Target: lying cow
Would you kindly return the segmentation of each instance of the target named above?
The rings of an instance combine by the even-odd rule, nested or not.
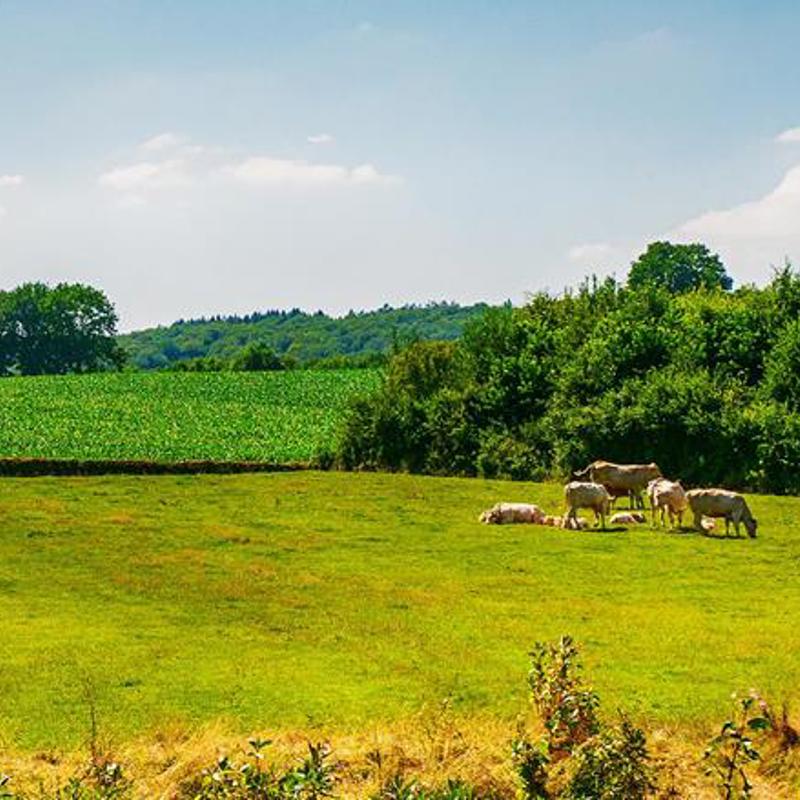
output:
[[[488,524],[511,524],[516,523],[543,524],[545,514],[541,508],[534,504],[501,502],[481,514],[478,521]]]
[[[665,527],[665,511],[669,514],[670,527],[675,527],[676,518],[679,528],[682,524],[684,512],[688,506],[687,495],[680,482],[663,479],[654,480],[648,487],[648,493],[650,497],[653,521],[655,527],[656,511],[660,512],[660,526]]]
[[[726,537],[729,535],[730,522],[733,522],[737,537],[740,536],[739,523],[743,522],[749,538],[756,538],[757,532],[757,520],[753,517],[743,496],[735,492],[713,488],[711,489],[697,489],[691,490],[686,493],[687,500],[694,517],[694,527],[699,530],[705,530],[703,517],[716,518],[725,518]]]
[[[579,480],[587,479],[594,483],[602,484],[612,494],[617,495],[628,493],[631,500],[631,507],[645,508],[641,496],[649,481],[661,477],[662,473],[656,463],[644,464],[618,464],[600,460],[591,463],[586,469],[574,473],[574,477]]]
[[[640,524],[645,522],[645,517],[642,513],[634,511],[630,511],[628,512],[619,512],[614,514],[609,521],[612,524],[621,524],[625,525],[636,524]]]
[[[611,496],[603,485],[591,482],[572,481],[564,487],[567,510],[562,522],[562,527],[566,528],[571,527],[571,521],[577,521],[577,510],[581,508],[591,509],[595,513],[596,525],[600,524],[602,528],[606,527],[605,517],[610,511]]]

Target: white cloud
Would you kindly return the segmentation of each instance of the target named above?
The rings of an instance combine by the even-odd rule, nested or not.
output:
[[[252,157],[226,168],[226,172],[237,180],[253,185],[314,186],[338,186],[352,184],[390,184],[399,182],[399,177],[381,174],[372,164],[366,164],[351,168],[334,164],[316,164],[301,160],[294,160],[265,157]]]
[[[15,187],[21,185],[24,181],[24,176],[17,174],[8,174],[4,175],[0,175],[0,187]]]
[[[172,132],[164,132],[148,139],[140,145],[141,149],[148,152],[159,152],[177,147],[185,143],[187,138]]]
[[[800,175],[800,164],[790,169],[775,188],[762,197],[724,210],[712,210],[687,221],[674,232],[680,235],[701,238],[721,239],[726,241],[795,239],[800,243]]]
[[[310,135],[307,137],[307,141],[312,144],[329,144],[334,142],[334,137],[327,133],[319,133],[321,134]]]
[[[7,210],[4,206],[0,206],[0,220],[6,216],[7,214]]]
[[[98,182],[101,186],[123,192],[127,192],[168,188],[185,185],[189,182],[190,178],[184,161],[179,159],[172,159],[160,162],[152,162],[146,161],[115,168],[99,176]]]
[[[787,129],[779,134],[775,139],[776,142],[781,143],[788,143],[793,144],[800,143],[800,126],[795,128]]]
[[[613,252],[614,248],[608,243],[603,242],[601,243],[590,243],[573,246],[568,252],[568,257],[572,261],[584,264],[592,264],[599,260],[604,261]]]

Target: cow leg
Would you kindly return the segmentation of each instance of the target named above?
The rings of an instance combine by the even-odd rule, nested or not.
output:
[[[699,513],[694,513],[693,524],[695,529],[704,533],[704,529],[702,525],[702,515]]]

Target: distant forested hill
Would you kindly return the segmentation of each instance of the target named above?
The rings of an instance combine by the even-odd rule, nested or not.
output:
[[[342,356],[351,357],[386,352],[394,341],[453,339],[459,337],[467,320],[479,315],[488,307],[484,304],[465,306],[444,302],[393,308],[386,306],[373,311],[352,312],[340,318],[331,317],[321,312],[309,313],[296,309],[289,311],[270,311],[243,316],[216,317],[176,322],[169,326],[143,330],[120,336],[119,343],[128,353],[133,364],[144,369],[157,369],[185,360],[210,356],[229,358],[250,342],[264,342],[282,356],[288,356],[303,364]]]

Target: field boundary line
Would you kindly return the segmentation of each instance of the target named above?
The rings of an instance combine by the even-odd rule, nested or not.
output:
[[[282,463],[251,461],[225,461],[203,460],[168,462],[141,460],[94,460],[27,458],[0,458],[0,477],[84,476],[91,476],[125,474],[132,475],[231,474],[263,472],[289,472],[309,470],[313,467],[310,462],[292,462]]]

